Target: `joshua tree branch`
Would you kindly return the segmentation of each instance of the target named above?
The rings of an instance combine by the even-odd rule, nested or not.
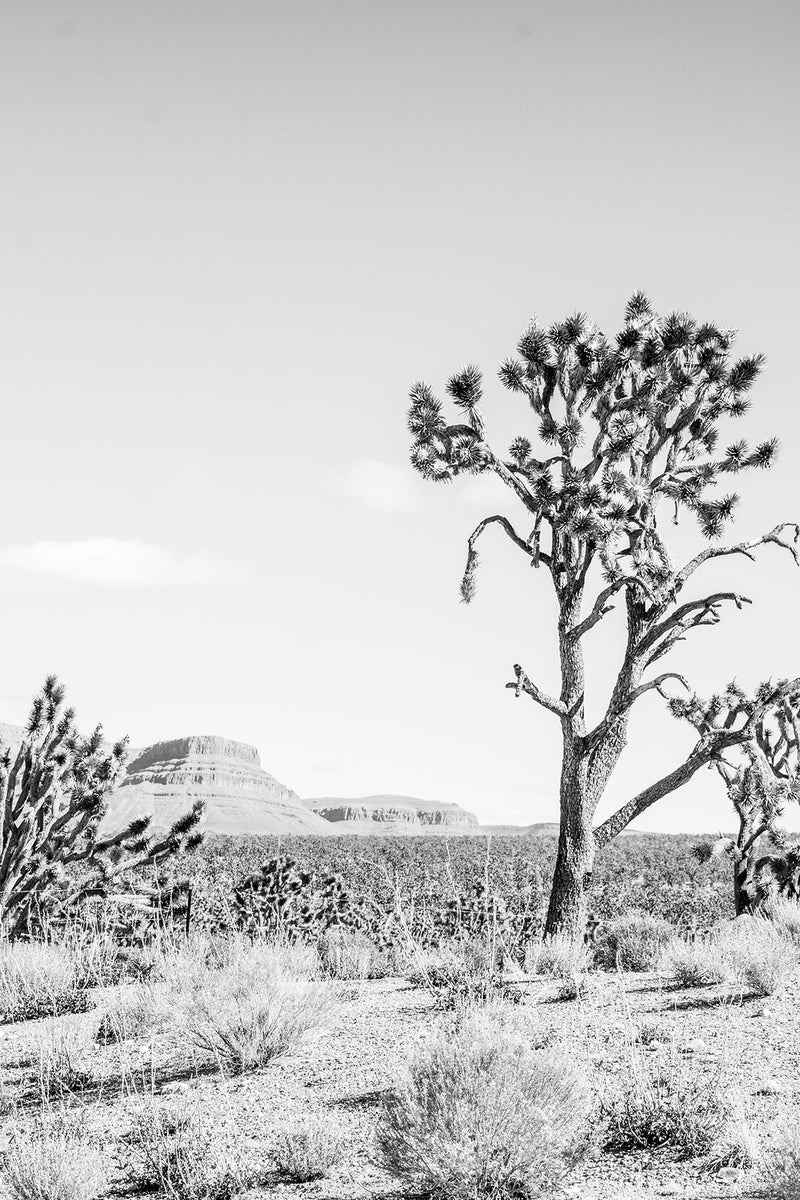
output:
[[[473,531],[467,541],[467,558],[461,584],[461,592],[463,600],[468,603],[474,594],[474,576],[479,559],[476,543],[486,528],[492,524],[499,524],[510,540],[527,554],[535,567],[541,560],[549,566],[551,557],[539,550],[538,521],[528,541],[522,540],[508,519],[500,515],[493,515],[483,519]]]
[[[679,681],[688,692],[693,691],[684,676],[675,672],[666,672],[649,681],[634,688],[616,704],[612,704],[606,714],[598,724],[585,738],[583,744],[585,750],[591,750],[599,743],[612,724],[616,720],[632,707],[639,698],[648,692],[655,690],[665,699],[670,699],[669,695],[664,691],[663,686],[667,680],[672,679]]]
[[[500,525],[511,541],[524,551],[528,556],[532,556],[531,545],[518,535],[508,519],[500,515],[493,515],[482,520],[475,529],[468,539],[468,553],[474,551],[475,543],[488,525],[495,523]],[[540,554],[541,559],[547,557]]]
[[[523,691],[529,695],[541,706],[559,716],[567,715],[567,708],[565,704],[543,692],[532,682],[519,664],[515,664],[514,669],[516,680],[505,684],[507,688],[514,690],[517,699]]]
[[[797,545],[800,535],[800,525],[789,522],[776,525],[771,531],[759,538],[725,547],[711,547],[701,552],[682,568],[675,578],[675,591],[679,591],[694,572],[707,561],[719,557],[740,554],[755,562],[754,550],[761,546],[772,543],[788,551],[796,564],[800,565],[800,554]],[[787,538],[786,530],[794,531],[790,542]]]
[[[657,644],[661,638],[675,639],[691,628],[703,625],[716,624],[720,621],[718,610],[724,602],[733,602],[739,610],[743,605],[753,603],[750,599],[737,593],[721,592],[702,599],[688,602],[678,607],[672,614],[649,630],[637,645],[636,654],[643,654],[658,648]]]
[[[658,800],[678,789],[690,780],[699,769],[711,758],[713,751],[701,739],[684,762],[623,805],[594,831],[595,844],[598,849],[602,849],[632,821]]]
[[[638,587],[650,601],[654,602],[653,594],[643,581],[633,576],[629,576],[620,579],[609,585],[599,593],[589,614],[571,632],[569,636],[573,640],[577,640],[582,637],[613,609],[614,605],[609,603],[612,597],[625,587]]]
[[[777,685],[773,692],[765,696],[745,716],[744,724],[738,729],[729,728],[704,732],[683,763],[623,805],[594,831],[596,848],[602,848],[633,820],[658,800],[681,787],[692,778],[699,768],[716,758],[724,750],[744,743],[754,736],[754,731],[758,723],[775,703],[783,698],[797,693],[800,686],[800,679],[794,679]]]

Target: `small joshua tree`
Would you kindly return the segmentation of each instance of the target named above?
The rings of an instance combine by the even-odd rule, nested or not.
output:
[[[693,853],[703,863],[715,856],[727,853],[733,864],[735,913],[739,915],[757,910],[775,892],[791,898],[800,898],[800,845],[790,840],[779,823],[787,804],[800,799],[800,695],[784,695],[755,721],[753,738],[713,761],[724,781],[740,826],[735,836],[697,844]],[[733,683],[723,695],[704,702],[696,697],[672,700],[670,706],[676,716],[689,720],[701,734],[752,713],[763,699],[775,690],[768,682],[750,699]],[[762,853],[764,837],[768,839],[773,853]]]
[[[463,473],[495,473],[520,507],[521,530],[501,513],[484,517],[470,535],[461,592],[465,603],[474,598],[479,539],[488,528],[499,529],[532,567],[551,579],[557,603],[561,685],[557,695],[548,694],[517,664],[510,684],[517,698],[524,694],[559,720],[562,739],[559,843],[545,933],[581,934],[595,854],[641,813],[683,784],[723,749],[746,742],[774,696],[730,726],[709,729],[676,767],[631,798],[595,829],[592,820],[625,746],[631,710],[640,698],[653,690],[664,696],[669,679],[691,690],[681,675],[671,671],[648,677],[648,671],[695,628],[718,623],[724,607],[749,603],[739,592],[721,591],[685,601],[682,592],[706,563],[727,554],[754,558],[755,550],[769,544],[788,550],[796,562],[800,526],[782,523],[758,539],[725,546],[716,543],[738,507],[735,493],[714,494],[716,483],[750,468],[769,468],[775,457],[778,442],[769,439],[752,448],[742,439],[718,450],[719,426],[724,419],[744,416],[750,405],[749,393],[764,366],[761,355],[732,359],[734,332],[680,313],[660,317],[639,292],[627,304],[622,330],[610,341],[580,312],[546,329],[534,322],[518,341],[517,356],[505,361],[498,372],[502,385],[523,400],[545,451],[537,450],[528,436],[516,437],[505,455],[490,445],[482,412],[483,382],[479,368],[470,365],[451,377],[446,389],[462,416],[449,425],[441,403],[424,382],[413,385],[408,421],[413,440],[410,460],[424,479],[445,482]],[[584,641],[621,599],[628,623],[610,698],[601,719],[590,726],[585,709]],[[690,512],[711,544],[682,566],[674,565],[662,525],[665,508],[676,522],[682,512]]]
[[[157,865],[180,850],[194,848],[203,838],[197,828],[204,809],[200,801],[162,837],[157,839],[150,833],[151,817],[138,818],[109,838],[100,837],[98,829],[106,810],[109,797],[124,767],[128,739],[106,748],[99,725],[88,737],[80,737],[75,727],[73,709],[63,707],[64,687],[51,675],[35,699],[22,742],[15,755],[0,746],[0,924],[12,937],[26,931],[34,918],[62,913],[88,897],[104,897],[136,868]]]
[[[338,927],[370,933],[380,945],[385,944],[388,922],[378,909],[364,898],[354,900],[337,874],[327,875],[319,879],[314,872],[301,869],[296,862],[285,854],[281,854],[262,865],[260,871],[247,877],[234,890],[233,905],[237,926],[247,933],[267,933],[295,939],[315,940],[328,931]]]

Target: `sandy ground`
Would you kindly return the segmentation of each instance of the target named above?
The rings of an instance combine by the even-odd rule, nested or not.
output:
[[[130,1122],[130,1090],[151,1085],[174,1106],[198,1109],[217,1128],[242,1138],[256,1161],[266,1162],[275,1137],[295,1122],[318,1114],[334,1120],[342,1139],[342,1153],[327,1178],[302,1185],[274,1180],[268,1194],[337,1199],[406,1195],[371,1159],[371,1144],[381,1092],[396,1082],[410,1056],[438,1028],[445,1028],[452,1017],[437,1010],[431,995],[398,979],[336,984],[340,996],[330,1027],[307,1042],[299,1051],[255,1073],[223,1080],[217,1072],[200,1076],[184,1073],[163,1048],[152,1045],[99,1046],[92,1051],[92,1066],[100,1083],[75,1100],[108,1158],[120,1191],[125,1191],[126,1132]],[[584,995],[576,1000],[552,1000],[553,985],[533,985],[525,1003],[509,1007],[534,1044],[561,1044],[586,1070],[599,1094],[612,1088],[630,1068],[631,1031],[644,1021],[662,1027],[668,1040],[637,1052],[641,1055],[676,1056],[681,1068],[710,1075],[720,1071],[729,1088],[740,1091],[746,1116],[767,1158],[776,1123],[797,1107],[800,1088],[800,1039],[797,1035],[800,980],[794,978],[769,1000],[746,998],[720,986],[679,991],[667,988],[653,975],[591,975]],[[701,1162],[677,1162],[665,1151],[622,1154],[599,1152],[568,1180],[566,1194],[573,1197],[630,1199],[671,1195],[704,1198],[755,1195],[759,1169],[722,1173]],[[32,1022],[4,1027],[0,1034],[2,1096],[7,1112],[16,1108],[22,1117],[36,1110],[34,1078],[27,1049],[45,1023]],[[58,1018],[61,1028],[92,1020],[91,1015]],[[148,1065],[154,1058],[158,1065],[153,1076]]]

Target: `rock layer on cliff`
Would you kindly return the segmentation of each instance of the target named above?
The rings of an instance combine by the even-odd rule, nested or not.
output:
[[[341,832],[388,833],[463,833],[478,828],[477,818],[456,804],[424,800],[412,797],[393,795],[375,795],[354,799],[327,797],[310,798],[304,802],[310,810],[322,817]]]
[[[217,736],[193,736],[159,743],[134,752],[125,777],[112,799],[103,826],[103,832],[117,831],[138,815],[152,815],[156,827],[167,828],[199,798],[205,799],[206,808],[203,826],[210,833],[262,835],[279,833],[316,834],[330,832],[330,825],[302,804],[298,795],[262,769],[257,750],[251,746]]]

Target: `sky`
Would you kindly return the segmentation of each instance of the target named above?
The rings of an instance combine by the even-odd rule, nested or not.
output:
[[[556,817],[560,735],[556,718],[504,689],[516,661],[545,688],[558,692],[554,605],[546,583],[503,538],[486,536],[474,604],[458,603],[467,536],[484,514],[519,516],[513,499],[485,478],[427,485],[408,466],[407,391],[418,378],[438,389],[467,361],[486,370],[485,422],[499,446],[529,431],[529,413],[493,379],[533,315],[548,323],[581,308],[613,335],[630,293],[642,287],[663,313],[677,308],[740,330],[740,352],[764,351],[769,367],[735,436],[782,438],[779,464],[744,487],[737,540],[800,517],[796,355],[798,239],[798,6],[786,0],[664,0],[389,2],[381,0],[40,0],[0,5],[2,438],[0,561],[0,721],[19,722],[49,671],[63,679],[82,726],[129,734],[134,746],[193,733],[215,733],[257,745],[265,768],[304,796],[392,792],[461,803],[485,822],[526,824]],[[797,620],[800,570],[772,547],[754,565],[734,558],[705,578],[752,596],[754,606],[696,634],[669,662],[700,690],[800,672]],[[628,748],[598,818],[681,759],[692,741],[652,694],[638,704]],[[732,824],[720,781],[707,770],[640,820],[642,830],[711,830]],[[600,714],[621,642],[621,624],[609,617],[589,643],[589,713]]]

